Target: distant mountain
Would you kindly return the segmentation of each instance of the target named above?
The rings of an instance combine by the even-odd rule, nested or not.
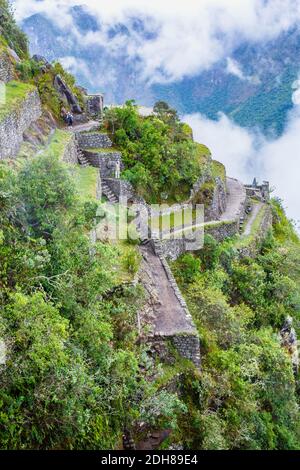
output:
[[[184,114],[199,112],[212,119],[216,119],[220,111],[226,113],[240,125],[247,127],[258,127],[266,133],[278,135],[282,133],[288,112],[292,107],[292,84],[297,79],[300,68],[300,33],[298,29],[287,31],[273,41],[253,44],[242,43],[233,52],[229,58],[216,64],[212,69],[191,78],[189,77],[175,83],[148,85],[141,79],[139,58],[129,58],[124,45],[120,47],[116,54],[111,54],[102,46],[81,44],[76,31],[60,29],[52,20],[37,13],[23,21],[22,27],[29,37],[31,52],[45,55],[48,60],[62,59],[65,65],[71,69],[81,83],[93,91],[105,91],[106,102],[121,103],[128,99],[134,98],[143,105],[150,106],[159,99],[165,100]],[[83,7],[73,7],[71,11],[75,25],[80,33],[101,32],[101,24]],[[123,38],[131,34],[125,25],[118,24],[108,32],[112,38],[118,35]],[[142,22],[133,18],[131,26],[141,34],[144,27]],[[145,30],[145,40],[151,38]]]

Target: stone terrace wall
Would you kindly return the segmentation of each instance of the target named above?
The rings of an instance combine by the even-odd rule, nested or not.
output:
[[[14,71],[12,63],[8,53],[6,50],[1,50],[0,48],[0,82],[2,82],[6,83],[14,79]]]
[[[205,234],[211,235],[212,236],[219,242],[221,242],[228,238],[235,236],[239,231],[239,221],[235,221],[229,222],[226,221],[215,224],[207,224],[205,227]]]
[[[69,143],[65,146],[64,152],[62,156],[62,160],[67,163],[73,164],[77,164],[78,162],[78,151],[77,142],[74,134],[70,134],[70,139]]]
[[[115,175],[116,163],[119,162],[120,164],[120,169],[123,169],[122,156],[120,152],[93,152],[85,150],[82,150],[82,153],[89,163],[92,166],[100,168],[102,178],[113,178]]]
[[[4,117],[0,124],[0,159],[11,158],[16,157],[20,148],[23,138],[23,134],[30,126],[30,125],[40,117],[42,113],[40,100],[37,90],[29,92],[27,97],[21,104],[19,109]]]
[[[112,142],[108,136],[107,134],[95,133],[90,132],[92,133],[78,133],[76,137],[77,137],[78,144],[81,149],[96,148],[108,148],[112,147]]]
[[[216,184],[213,192],[213,196],[211,201],[209,205],[205,209],[205,221],[214,220],[218,220],[222,213],[224,213],[226,209],[227,201],[226,190],[226,186],[224,182],[220,178],[216,178]]]

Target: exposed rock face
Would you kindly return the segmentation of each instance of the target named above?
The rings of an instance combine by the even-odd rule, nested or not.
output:
[[[291,317],[287,317],[283,326],[280,332],[281,340],[281,344],[288,352],[290,354],[293,367],[295,374],[299,369],[299,355],[297,343],[297,338],[295,330],[292,325],[293,325],[293,320]]]
[[[101,95],[89,95],[87,99],[87,110],[88,114],[94,118],[98,118],[102,116],[103,110],[103,96]]]
[[[63,100],[65,100],[70,106],[73,113],[80,114],[82,113],[82,110],[76,97],[69,88],[61,77],[60,75],[56,75],[54,81],[54,86],[59,93]]]
[[[23,141],[23,133],[30,127],[32,123],[39,119],[42,113],[40,99],[37,91],[35,90],[30,92],[21,104],[19,109],[12,112],[3,118],[3,119],[0,123],[0,159],[16,157]]]

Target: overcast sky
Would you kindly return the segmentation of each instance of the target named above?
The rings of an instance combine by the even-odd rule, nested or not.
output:
[[[220,59],[227,59],[227,72],[234,74],[242,80],[251,80],[243,72],[238,64],[230,58],[231,50],[242,40],[257,42],[272,38],[300,22],[300,0],[124,0],[81,0],[102,26],[101,32],[91,32],[80,37],[80,41],[88,45],[99,44],[104,46],[113,54],[117,54],[120,49],[129,56],[139,58],[144,76],[149,82],[170,82],[182,79],[185,76],[192,76],[210,67]],[[218,122],[212,122],[199,115],[188,116],[184,118],[192,124],[196,137],[212,148],[215,158],[225,162],[231,175],[250,180],[255,174],[270,179],[271,185],[277,188],[277,194],[283,197],[289,209],[290,216],[300,220],[300,210],[298,206],[299,192],[300,148],[300,92],[296,91],[300,83],[295,86],[295,108],[292,112],[284,136],[271,142],[249,130],[241,129],[222,114]],[[15,0],[16,14],[19,21],[39,11],[47,14],[61,26],[77,31],[68,12],[69,7],[82,3],[77,0]],[[108,34],[109,27],[121,22],[126,25],[130,31],[130,36],[118,35],[112,39]],[[146,26],[148,36],[133,29],[132,18],[139,18]]]

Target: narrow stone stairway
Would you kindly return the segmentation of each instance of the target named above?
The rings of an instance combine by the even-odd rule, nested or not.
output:
[[[103,183],[101,188],[102,190],[102,194],[104,194],[107,198],[110,203],[114,203],[115,204],[119,202],[117,197],[105,183]]]

